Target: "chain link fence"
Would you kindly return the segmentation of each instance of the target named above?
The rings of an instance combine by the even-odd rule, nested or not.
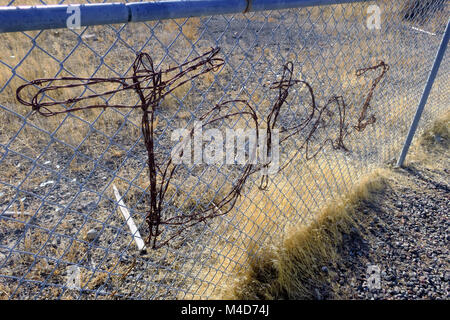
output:
[[[449,16],[447,0],[410,0],[357,2],[253,13],[220,15],[135,23],[33,31],[0,34],[0,298],[5,299],[205,299],[217,297],[232,286],[237,276],[260,251],[279,242],[289,228],[308,223],[325,203],[348,191],[359,178],[384,163],[394,161],[399,152],[418,103]],[[153,249],[146,241],[151,231],[149,212],[153,200],[162,193],[152,194],[148,141],[145,136],[139,95],[111,79],[134,79],[133,66],[137,55],[143,51],[153,58],[154,70],[183,70],[183,65],[211,49],[219,47],[220,66],[162,90],[164,97],[155,104],[151,119],[153,159],[159,169],[170,161],[174,143],[173,132],[179,129],[191,130],[199,120],[207,120],[214,106],[227,104],[220,116],[204,130],[213,128],[225,135],[227,129],[249,129],[253,124],[243,110],[252,107],[262,129],[269,127],[277,109],[276,126],[280,133],[280,170],[267,176],[266,187],[261,189],[259,172],[248,175],[238,189],[245,166],[220,162],[209,164],[180,164],[166,185],[160,215],[168,220],[175,217],[179,223],[161,225],[155,236],[163,245]],[[69,110],[77,104],[71,99],[95,95],[88,104],[93,106],[126,105],[130,108],[109,107],[91,108],[46,117],[19,102],[15,93],[19,87],[37,79],[55,79],[45,83],[32,83],[31,88],[52,88],[64,76],[82,85],[56,88],[36,96],[36,103],[64,101],[57,110]],[[446,53],[420,123],[422,128],[449,109],[448,83],[449,61]],[[68,1],[0,0],[2,6],[80,3]],[[155,168],[154,182],[163,185],[164,171]],[[389,68],[379,80],[381,69],[363,69],[379,65],[382,60]],[[228,208],[221,205],[231,193],[236,199]],[[88,84],[89,79],[110,79],[106,82]],[[198,215],[209,210],[214,213],[204,219]],[[22,96],[29,101],[34,95],[28,91]],[[187,224],[186,219],[196,216],[195,223]],[[365,130],[356,130],[362,122]]]

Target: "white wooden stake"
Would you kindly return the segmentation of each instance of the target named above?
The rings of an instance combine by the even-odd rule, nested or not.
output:
[[[425,34],[436,36],[436,33],[429,32],[425,30],[419,28],[413,27],[412,28],[412,29],[420,32],[427,33]]]
[[[141,253],[145,253],[146,249],[144,242],[136,225],[123,201],[119,192],[115,185],[113,183],[113,188],[115,196],[119,204],[119,208],[132,234],[138,248]]]
[[[0,216],[18,216],[22,215],[27,216],[32,216],[32,214],[27,212],[6,211],[2,213],[0,213]]]

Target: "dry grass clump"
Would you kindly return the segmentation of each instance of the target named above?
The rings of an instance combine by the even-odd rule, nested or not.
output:
[[[199,28],[201,25],[200,18],[191,18],[189,19],[180,19],[168,20],[164,25],[164,32],[169,34],[174,32],[179,33],[189,41],[194,42],[198,39],[199,33]]]
[[[425,147],[432,147],[438,144],[445,148],[449,148],[450,138],[450,111],[447,111],[442,118],[435,121],[429,130],[426,130],[420,139],[420,144]]]
[[[340,198],[330,203],[316,215],[315,219],[310,224],[302,224],[298,227],[291,230],[281,244],[265,248],[249,260],[249,268],[240,272],[240,278],[233,283],[223,295],[224,298],[241,299],[308,299],[314,297],[314,288],[323,281],[320,270],[321,266],[328,264],[336,258],[336,247],[341,243],[343,234],[347,233],[355,224],[357,217],[357,206],[364,200],[370,200],[372,194],[384,187],[384,179],[380,170],[363,179],[348,193],[342,194]]]
[[[449,165],[448,161],[436,161],[436,157],[435,154],[443,154],[447,155],[447,159],[450,159],[449,155],[450,137],[450,111],[446,111],[441,117],[425,128],[419,137],[419,132],[417,132],[407,156],[405,160],[405,167],[415,166],[418,161],[431,172],[438,170],[447,170]]]

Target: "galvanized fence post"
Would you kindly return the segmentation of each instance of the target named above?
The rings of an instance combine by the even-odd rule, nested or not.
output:
[[[423,111],[425,106],[433,84],[444,56],[448,43],[450,31],[449,29],[450,19],[449,19],[439,48],[437,53],[435,59],[434,63],[429,75],[420,101],[418,106],[403,147],[398,160],[397,165],[398,167],[402,167],[418,125]]]

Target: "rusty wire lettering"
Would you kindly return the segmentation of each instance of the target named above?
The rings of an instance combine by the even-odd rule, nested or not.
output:
[[[182,85],[197,78],[202,75],[217,70],[224,65],[224,60],[218,56],[220,48],[215,48],[178,66],[162,70],[156,70],[151,57],[146,53],[138,53],[133,65],[133,75],[126,77],[92,78],[69,77],[37,79],[18,87],[16,94],[18,101],[40,114],[47,117],[65,113],[98,108],[123,108],[142,109],[141,128],[147,153],[147,161],[149,184],[149,207],[146,213],[146,223],[148,227],[147,245],[156,250],[168,244],[185,230],[201,222],[229,213],[234,207],[249,177],[268,167],[270,162],[257,165],[247,162],[232,185],[230,191],[220,200],[212,201],[204,208],[170,217],[164,216],[165,196],[178,167],[170,156],[164,167],[157,164],[155,152],[154,137],[155,110],[166,96]],[[344,143],[345,139],[351,132],[347,116],[349,107],[342,96],[331,96],[323,106],[318,105],[313,88],[307,81],[293,79],[294,63],[288,62],[283,67],[281,79],[271,84],[270,89],[278,91],[278,95],[267,116],[264,120],[259,118],[255,110],[247,100],[241,99],[228,100],[216,105],[199,117],[203,127],[228,119],[246,117],[255,127],[258,141],[258,129],[265,119],[266,128],[265,147],[266,156],[270,159],[273,131],[279,127],[278,123],[291,88],[297,85],[301,85],[307,88],[310,99],[307,115],[300,121],[291,127],[279,130],[283,135],[279,142],[283,143],[295,136],[300,142],[295,153],[277,171],[281,171],[302,153],[306,160],[312,160],[329,143],[333,149],[350,150]],[[362,76],[367,72],[382,68],[381,74],[373,80],[367,96],[355,124],[351,127],[360,132],[365,130],[367,126],[375,123],[375,115],[367,116],[375,89],[389,68],[382,60],[377,65],[357,70],[355,75]],[[82,88],[105,83],[118,85],[118,89],[56,101],[43,100],[53,91],[77,87]],[[124,91],[134,91],[141,102],[135,105],[111,104],[91,104],[79,107],[74,106],[79,102],[115,94]],[[30,100],[23,98],[20,93],[27,87],[38,88]],[[269,179],[268,174],[262,173],[259,185],[260,190],[267,189]],[[178,228],[173,232],[162,239],[162,226]],[[324,134],[319,135],[326,127],[338,132],[333,139]],[[63,110],[53,110],[52,106],[71,106]],[[337,130],[331,126],[337,116]],[[233,105],[238,111],[232,111]],[[326,136],[321,141],[320,136]],[[316,150],[311,151],[313,145]],[[189,134],[193,135],[194,129]]]

